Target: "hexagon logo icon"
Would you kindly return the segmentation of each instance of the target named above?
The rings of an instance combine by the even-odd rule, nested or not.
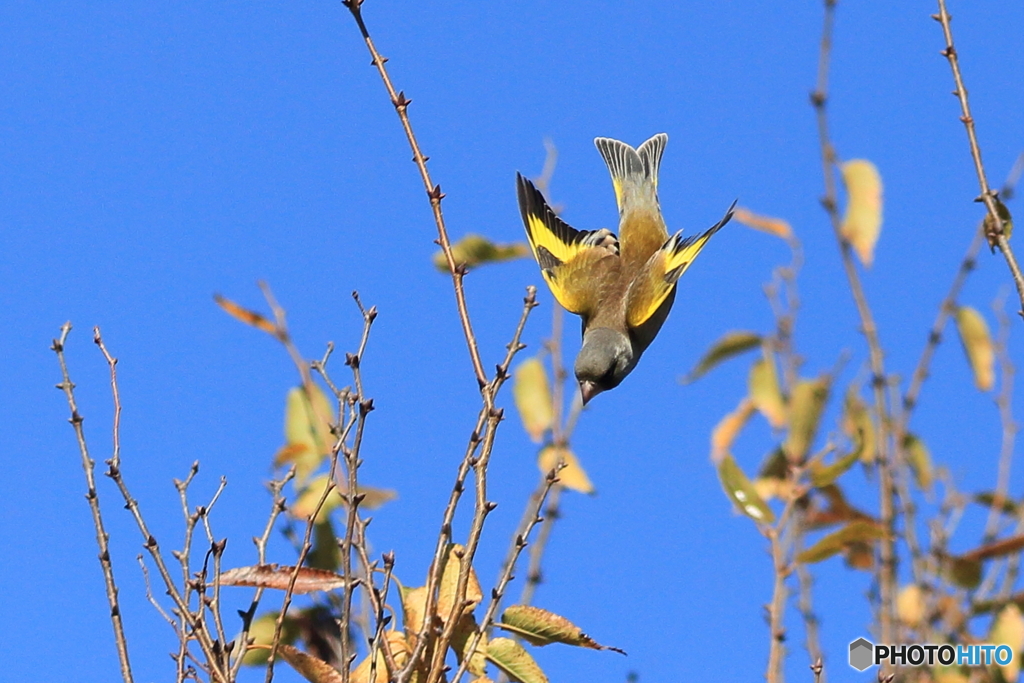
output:
[[[859,671],[863,671],[873,664],[873,646],[871,642],[862,637],[855,641],[851,642],[849,648],[849,665]]]

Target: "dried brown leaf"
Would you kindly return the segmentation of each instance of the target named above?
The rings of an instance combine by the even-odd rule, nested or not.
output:
[[[295,571],[295,567],[266,564],[236,568],[223,572],[219,578],[222,586],[244,586],[259,587],[280,590],[286,590],[292,575]],[[344,577],[330,571],[300,566],[293,590],[294,594],[304,594],[319,591],[328,591],[343,587],[345,583]]]
[[[234,302],[218,294],[214,295],[215,302],[225,310],[228,314],[244,323],[252,326],[274,336],[278,336],[278,330],[275,323],[258,313],[249,309],[245,308]]]
[[[793,233],[792,228],[788,222],[782,219],[756,214],[743,207],[737,207],[734,211],[733,219],[748,227],[765,232],[785,240],[791,239]]]

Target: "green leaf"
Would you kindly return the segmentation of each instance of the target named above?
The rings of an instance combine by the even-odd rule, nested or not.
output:
[[[790,462],[802,463],[815,437],[829,392],[829,383],[826,377],[814,380],[800,380],[793,389],[789,410],[789,430],[783,447]]]
[[[943,563],[943,574],[950,581],[958,586],[969,589],[975,588],[981,583],[982,575],[982,562],[978,559],[952,556],[954,557],[947,557]]]
[[[831,485],[844,473],[848,470],[860,459],[862,449],[858,449],[837,459],[830,465],[825,466],[816,461],[810,463],[809,469],[811,482],[815,487],[819,488]]]
[[[884,533],[883,529],[876,523],[864,520],[856,520],[837,531],[826,535],[811,547],[799,553],[796,557],[797,561],[803,563],[815,563],[820,562],[841,552],[846,548],[856,543],[863,543],[873,541],[883,537]]]
[[[314,525],[314,545],[307,558],[307,565],[313,568],[331,571],[338,570],[340,563],[340,550],[330,517]]]
[[[452,253],[456,266],[463,266],[470,268],[486,264],[507,261],[525,257],[530,254],[529,247],[524,243],[497,244],[480,235],[474,234],[467,234],[460,240],[452,245]],[[433,257],[433,263],[438,270],[445,273],[449,273],[449,266],[443,251],[437,251]]]
[[[554,643],[561,643],[581,647],[600,650],[612,650],[625,654],[619,649],[601,645],[588,636],[578,627],[566,618],[541,608],[524,605],[512,605],[502,614],[500,627],[513,632],[535,646],[542,646]]]
[[[742,512],[756,521],[764,523],[773,523],[775,518],[773,513],[757,493],[753,485],[736,463],[731,454],[726,454],[718,464],[718,474],[722,487],[731,500],[739,507]]]
[[[548,683],[547,677],[536,662],[523,647],[513,640],[508,638],[499,637],[493,639],[488,643],[487,658],[506,674],[511,680],[523,683]]]
[[[276,627],[276,623],[279,612],[266,612],[253,620],[250,626],[248,637],[253,640],[253,644],[267,646],[266,648],[253,648],[248,650],[243,657],[243,664],[250,666],[260,666],[265,665],[269,657],[269,647],[272,643]],[[285,618],[282,627],[281,644],[291,644],[295,642],[299,635],[300,630],[296,619],[290,616]]]
[[[1003,514],[1010,515],[1014,515],[1018,514],[1019,506],[1012,499],[1007,496],[1001,498],[997,504],[998,495],[993,492],[982,492],[975,495],[973,501],[991,508],[997,507]]]
[[[851,387],[847,393],[844,402],[844,414],[842,420],[842,429],[847,436],[858,444],[858,449],[861,455],[861,460],[866,466],[874,463],[877,457],[877,440],[874,423],[867,406],[858,393],[856,388]]]
[[[704,355],[693,369],[682,379],[682,383],[686,384],[694,382],[723,361],[755,348],[761,344],[762,338],[760,334],[750,331],[730,331],[717,340]]]
[[[966,306],[959,306],[955,314],[956,323],[962,344],[973,372],[977,388],[982,391],[988,391],[993,388],[995,380],[994,362],[995,358],[994,347],[988,326],[981,314],[973,308]]]
[[[773,428],[779,429],[786,425],[787,419],[787,412],[785,403],[780,390],[774,354],[764,346],[764,356],[753,364],[750,371],[748,382],[748,390],[749,396],[754,405],[765,417]]]

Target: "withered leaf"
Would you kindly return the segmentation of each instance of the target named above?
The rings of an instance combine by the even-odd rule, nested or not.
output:
[[[259,587],[286,591],[292,575],[295,571],[295,567],[266,564],[236,568],[223,572],[219,578],[222,586],[244,586]],[[344,577],[330,571],[300,566],[293,590],[293,594],[304,594],[319,591],[328,591],[343,587],[345,583]]]
[[[258,313],[249,309],[245,308],[234,302],[218,294],[214,294],[214,299],[217,304],[230,315],[244,323],[252,326],[277,337],[278,331],[275,323]]]

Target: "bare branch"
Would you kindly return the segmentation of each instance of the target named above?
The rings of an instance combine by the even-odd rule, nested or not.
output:
[[[72,328],[71,323],[67,322],[62,327],[59,339],[54,340],[51,349],[56,353],[62,374],[62,382],[56,387],[63,391],[71,413],[70,422],[75,432],[87,485],[87,498],[92,516],[99,550],[99,559],[104,578],[106,592],[122,677],[125,683],[132,683],[133,679],[118,596],[118,590],[115,579],[108,545],[109,537],[104,527],[94,475],[95,463],[90,456],[83,428],[83,416],[79,413],[74,393],[74,385],[71,381],[64,353],[66,340]],[[115,379],[114,384],[115,413],[114,422],[114,447],[111,462],[116,462],[119,457],[119,424],[120,406]]]
[[[951,24],[951,17],[947,10],[945,0],[938,0],[938,14],[933,16],[942,26],[946,47],[940,54],[946,57],[950,65],[956,88],[953,94],[958,98],[961,110],[960,120],[964,124],[968,137],[971,154],[978,180],[981,193],[977,200],[984,203],[988,211],[989,227],[987,237],[996,243],[1004,256],[1017,290],[1021,305],[1020,315],[1024,316],[1024,278],[1003,228],[1003,222],[997,207],[997,193],[990,188],[982,160],[980,146],[977,140],[974,119],[970,110],[967,91],[960,70],[957,50],[954,46]]]

